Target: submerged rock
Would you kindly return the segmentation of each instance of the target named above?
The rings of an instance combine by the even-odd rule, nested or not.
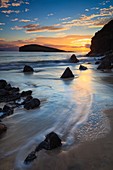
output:
[[[7,130],[7,129],[6,125],[0,122],[0,135]]]
[[[40,106],[40,100],[36,98],[34,98],[30,100],[25,102],[24,107],[24,108],[28,110],[36,108]]]
[[[88,68],[82,65],[80,65],[79,68],[79,70],[87,70]]]
[[[32,72],[30,73],[34,72],[34,70],[31,66],[27,65],[25,65],[23,71],[25,73],[29,73]]]
[[[76,63],[79,62],[79,61],[74,53],[70,58],[70,62],[72,63]]]
[[[61,78],[74,78],[74,75],[68,66],[62,75]]]

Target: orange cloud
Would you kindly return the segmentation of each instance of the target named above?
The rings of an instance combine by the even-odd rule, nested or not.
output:
[[[5,43],[6,44],[8,49],[8,43],[10,47],[14,47],[13,46],[16,48],[23,45],[28,44],[36,44],[45,45],[51,47],[53,47],[68,51],[74,51],[82,53],[83,52],[87,53],[89,50],[90,43],[92,35],[67,35],[69,36],[55,37],[44,37],[42,36],[34,38],[30,38],[25,40],[11,41],[13,42],[9,41],[2,40],[1,39],[0,44],[5,47]]]

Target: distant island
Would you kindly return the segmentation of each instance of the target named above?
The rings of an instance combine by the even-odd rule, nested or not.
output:
[[[66,51],[55,48],[45,46],[34,44],[28,44],[30,45],[26,45],[19,47],[19,51],[22,52],[68,52]]]

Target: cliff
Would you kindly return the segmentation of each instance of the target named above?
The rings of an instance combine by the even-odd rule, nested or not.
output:
[[[26,45],[19,47],[19,51],[22,52],[67,52],[59,49],[58,49],[44,46],[35,44],[29,44],[31,45]]]
[[[104,26],[101,30],[96,33],[95,34],[93,38],[92,39],[90,48],[91,50],[87,55],[87,56],[91,56],[104,55],[108,53],[113,52],[113,20],[112,20]]]

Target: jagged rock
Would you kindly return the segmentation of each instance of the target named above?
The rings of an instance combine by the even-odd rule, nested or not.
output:
[[[27,102],[25,102],[24,107],[24,108],[28,110],[33,109],[39,107],[40,103],[40,100],[36,98],[34,98],[32,99]]]
[[[82,65],[80,65],[79,68],[79,70],[87,70],[88,68]]]
[[[7,105],[6,104],[3,108],[3,110],[4,116],[8,116],[13,114],[14,112],[13,108]]]
[[[25,103],[26,103],[33,99],[33,97],[31,96],[27,96],[26,99],[21,103],[25,105]]]
[[[5,124],[1,123],[0,124],[0,135],[7,130],[7,128]]]
[[[79,62],[79,61],[74,53],[70,58],[70,62],[72,63],[76,63]]]
[[[31,72],[34,72],[34,69],[31,67],[27,65],[25,65],[23,71],[25,73],[29,72],[27,73]]]
[[[61,78],[74,78],[74,75],[68,66],[62,75]]]
[[[32,91],[30,90],[26,91],[22,91],[21,96],[22,97],[30,96],[32,93]]]
[[[108,54],[110,51],[110,53],[113,52],[113,20],[112,20],[106,24],[101,30],[94,34],[96,35],[92,38],[90,49],[92,50],[86,55],[89,56],[96,56]]]
[[[5,80],[0,80],[0,89],[4,89],[6,87],[7,83]]]

